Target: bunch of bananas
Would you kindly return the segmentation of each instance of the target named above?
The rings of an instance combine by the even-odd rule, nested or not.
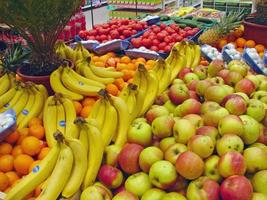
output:
[[[176,16],[181,17],[190,13],[191,13],[196,10],[194,7],[180,7],[176,14]]]
[[[171,67],[171,82],[176,78],[181,69],[185,67],[194,68],[199,65],[201,55],[200,46],[190,41],[182,41],[184,42],[179,42],[175,44],[170,53],[170,54],[166,59],[166,63],[170,65]]]
[[[3,112],[7,110],[12,109],[16,112],[17,118],[17,124],[18,128],[22,128],[27,127],[30,120],[35,117],[41,117],[45,101],[48,95],[46,88],[42,85],[37,85],[33,83],[29,82],[23,83],[15,80],[13,75],[4,74],[0,79],[1,90],[0,101],[0,112]]]

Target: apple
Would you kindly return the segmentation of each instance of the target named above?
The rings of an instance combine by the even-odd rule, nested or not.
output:
[[[201,81],[202,80],[203,80],[207,78],[208,74],[208,68],[206,66],[202,66],[200,65],[196,67],[195,67],[193,71],[193,73],[195,73]]]
[[[263,80],[265,81],[261,81],[258,89],[260,90],[267,91],[267,80]]]
[[[187,88],[192,91],[195,91],[196,90],[196,86],[199,80],[194,80],[190,81],[187,85]]]
[[[204,169],[204,175],[217,182],[221,180],[222,178],[220,174],[219,175],[218,164],[220,157],[216,155],[213,155],[211,156],[205,160]]]
[[[164,107],[170,112],[168,113],[173,113],[176,107],[176,105],[174,104],[169,100],[165,102]]]
[[[141,145],[135,144],[126,144],[122,149],[118,157],[118,162],[123,171],[129,174],[133,174],[138,172],[140,171],[139,164],[139,156],[143,148]]]
[[[211,137],[212,140],[214,145],[216,144],[217,139],[219,135],[218,131],[215,127],[211,126],[201,126],[203,127],[199,127],[196,131],[196,134],[199,135],[205,135]]]
[[[234,94],[240,95],[240,96],[244,98],[245,102],[248,103],[249,102],[249,98],[248,95],[242,92],[235,92]]]
[[[151,167],[149,171],[149,176],[151,183],[155,186],[160,189],[166,189],[171,186],[176,182],[177,178],[177,174],[174,166],[168,161],[162,160],[154,163]]]
[[[143,195],[141,199],[142,200],[162,200],[163,196],[167,193],[166,192],[160,189],[156,188],[152,188],[152,189],[147,190]]]
[[[168,138],[163,138],[160,142],[159,146],[162,151],[164,152],[168,149],[169,145],[170,147],[171,145],[176,143],[175,137],[166,137]]]
[[[267,109],[265,109],[265,115],[262,121],[262,123],[266,128],[267,126]]]
[[[121,150],[121,147],[117,145],[113,145],[115,144],[107,146],[105,150],[104,163],[108,165],[115,166],[117,165],[118,157],[119,154]]]
[[[175,192],[182,193],[182,191],[183,191],[187,188],[188,184],[188,180],[187,180],[183,177],[182,176],[178,176],[177,180],[174,185],[173,185],[166,190],[169,192]]]
[[[156,97],[155,102],[156,105],[164,105],[169,99],[168,94],[168,90],[164,91],[163,93]]]
[[[265,129],[266,125],[262,126],[259,127],[261,127],[260,130],[260,135],[257,141],[258,142],[263,143],[261,144],[267,145],[267,129],[266,127]]]
[[[222,78],[223,78],[224,82],[226,79],[226,78],[228,75],[230,71],[227,69],[223,69],[219,71],[217,75],[218,76]]]
[[[184,81],[182,79],[178,78],[174,79],[174,81],[172,83],[172,85],[178,84],[182,84],[185,85]],[[186,69],[185,67],[184,69]],[[182,70],[181,69],[181,71],[182,71]]]
[[[220,108],[221,108],[219,104],[215,102],[211,101],[205,101],[201,106],[201,114],[206,114],[204,113],[212,112]]]
[[[185,75],[183,79],[183,81],[187,84],[188,84],[192,81],[195,80],[199,80],[199,77],[195,74],[191,72],[190,72],[186,74]]]
[[[187,189],[187,193],[186,195],[188,200],[219,200],[220,188],[219,184],[215,181],[211,179],[208,177],[202,176],[195,180],[190,182],[190,183]]]
[[[191,90],[189,90],[189,98],[194,99],[198,101],[200,101],[200,99],[196,92]]]
[[[222,182],[220,189],[220,193],[222,200],[251,200],[252,196],[253,190],[252,186],[249,180],[244,176],[235,175],[227,178]]]
[[[224,98],[227,94],[226,90],[221,86],[217,85],[209,87],[208,87],[204,94],[204,97],[206,101],[212,101],[216,102],[220,104],[223,100]]]
[[[233,94],[235,92],[234,88],[228,85],[223,84],[220,86],[222,86],[225,91],[226,91],[227,95]]]
[[[207,89],[208,88],[212,86],[212,83],[208,80],[201,80],[197,82],[196,86],[196,90],[195,90],[198,95],[203,96],[204,96],[205,92]]]
[[[125,188],[127,191],[132,193],[139,197],[140,197],[148,190],[152,188],[151,181],[150,183],[149,177],[146,173],[142,172],[140,172],[135,174],[134,174],[128,177],[126,181],[125,182]]]
[[[96,184],[93,185],[98,191],[102,196],[103,199],[106,200],[112,200],[113,195],[111,191],[103,185],[100,185],[96,183]]]
[[[260,85],[260,81],[255,75],[249,74],[248,75],[244,77],[247,79],[248,79],[253,82],[256,88],[257,89]]]
[[[107,197],[102,194],[101,191],[98,190],[96,186],[91,186],[87,187],[81,194],[81,196],[80,199],[82,200],[86,200],[84,199],[89,200],[111,200],[111,199],[108,195]]]
[[[265,116],[265,110],[264,105],[260,100],[254,99],[250,99],[248,103],[247,109],[247,113],[246,114],[252,117],[259,122],[263,120]]]
[[[158,162],[156,161],[162,160],[164,155],[162,151],[158,147],[152,146],[146,148],[140,153],[139,160],[139,165],[141,169],[145,172],[149,172],[149,170],[153,163]]]
[[[152,140],[152,131],[151,127],[148,123],[144,122],[134,122],[136,123],[132,123],[128,130],[127,137],[127,141],[130,143],[135,143],[144,146],[148,146],[151,144]]]
[[[265,144],[261,143],[257,143],[259,142],[255,143],[254,143],[248,147],[258,147],[267,152],[267,146]]]
[[[243,123],[239,116],[233,115],[227,115],[219,121],[218,128],[218,132],[219,130],[220,135],[231,134],[235,134],[239,136],[241,136],[242,135],[244,131],[243,127]]]
[[[187,87],[185,86],[187,85],[181,84],[175,84],[171,86],[169,90],[168,95],[170,99],[172,102],[173,103],[177,105],[182,103],[184,101],[189,98],[189,91]]]
[[[169,111],[163,106],[156,106],[147,111],[147,114],[146,112],[145,117],[148,123],[151,124],[155,118],[159,117],[160,116],[168,115],[169,113]]]
[[[243,76],[239,73],[238,72],[230,71],[225,78],[225,82],[226,84],[231,86],[234,87],[241,79],[242,81]]]
[[[235,91],[238,92],[242,92],[248,95],[251,95],[256,89],[256,87],[252,81],[248,79],[245,78],[241,80],[235,85]]]
[[[247,108],[247,104],[245,100],[242,96],[235,94],[229,94],[231,95],[228,95],[224,98],[223,103],[225,105],[223,105],[229,112],[230,113],[234,115],[241,115],[245,113],[246,113]]]
[[[160,116],[155,119],[154,120],[152,123],[152,129],[153,135],[159,138],[163,138],[168,137],[172,135],[172,130],[174,125],[174,121],[173,117],[166,115],[162,116]]]
[[[205,113],[203,116],[204,120],[204,124],[208,126],[212,126],[217,127],[220,120],[226,116],[230,114],[229,113],[225,108],[221,107],[219,107],[219,108],[211,112]]]
[[[223,135],[218,141],[217,139],[216,148],[217,154],[221,156],[226,153],[232,151],[236,151],[240,153],[242,153],[244,148],[244,144],[242,140],[239,136],[232,134],[225,134],[227,135]]]
[[[139,198],[137,196],[130,192],[126,191],[122,191],[122,192],[117,193],[113,198],[112,200],[139,200]]]
[[[188,140],[196,133],[196,129],[194,125],[188,120],[184,119],[178,119],[175,123],[173,127],[173,134],[176,140],[176,142],[184,144],[187,144]]]
[[[224,62],[221,60],[214,60],[209,64],[208,69],[208,73],[210,77],[212,77],[216,76],[219,72],[220,70],[224,69]]]
[[[208,80],[210,81],[212,85],[223,85],[224,83],[224,79],[218,76],[214,77],[213,77]]]
[[[243,76],[243,77],[246,76],[249,69],[249,66],[245,63],[243,61],[237,60],[233,60],[228,64],[228,68],[230,71],[234,71],[237,72]]]
[[[203,174],[204,170],[204,163],[202,159],[195,153],[191,151],[188,151],[181,153],[177,159],[176,164],[176,169],[179,174],[187,179],[191,180],[195,179],[199,177]]]
[[[267,195],[262,193],[253,193],[252,199],[250,200],[267,200]]]
[[[247,165],[247,172],[252,173],[254,173],[261,170],[266,170],[267,168],[267,152],[261,148],[257,147],[250,147],[246,149],[245,149],[243,154]]]
[[[168,147],[166,151],[164,153],[164,159],[172,163],[173,164],[175,164],[177,159],[181,153],[187,151],[187,146],[183,144],[179,143],[175,143],[177,144],[174,144]]]
[[[122,184],[123,180],[123,176],[122,172],[118,169],[112,166],[108,165],[102,165],[98,173],[98,179],[104,184],[108,187],[112,189],[117,188]]]
[[[243,156],[238,152],[234,151],[230,151],[222,155],[219,160],[218,165],[218,169],[221,176],[225,178],[234,175],[244,175],[246,171],[246,163]]]
[[[191,137],[187,145],[188,145],[188,150],[189,150],[195,153],[201,157],[202,158],[206,158],[210,156],[213,152],[214,148],[214,144],[211,138],[211,137],[203,135],[195,135]]]
[[[201,107],[201,103],[198,101],[194,99],[188,98],[190,99],[185,100],[182,104],[179,105],[180,113],[179,111],[180,117],[182,117],[189,114],[199,114],[200,112]]]
[[[176,192],[170,192],[172,193],[167,193],[166,196],[165,194],[161,200],[186,200],[186,199],[183,195]]]
[[[194,114],[189,114],[185,116],[184,115],[183,119],[187,119],[188,120],[195,125],[196,128],[202,127],[204,125],[204,121],[202,117],[200,115]]]
[[[260,126],[258,122],[253,118],[247,115],[241,115],[240,117],[243,123],[244,131],[241,137],[243,140],[245,144],[251,144],[255,142],[258,138],[260,134]]]
[[[182,80],[183,80],[185,75],[188,73],[192,72],[193,71],[189,68],[186,67],[182,69],[181,70],[178,75],[178,78]]]
[[[266,191],[267,185],[267,170],[263,170],[261,171],[260,171],[254,174],[254,175],[251,181],[255,192],[263,193],[263,194],[267,195],[267,189]]]
[[[146,118],[140,117],[141,118],[137,118],[132,121],[132,123],[134,123],[145,122],[146,123],[147,122]]]

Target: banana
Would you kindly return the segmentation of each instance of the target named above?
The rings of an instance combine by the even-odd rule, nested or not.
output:
[[[185,56],[185,45],[186,45],[183,41],[182,43],[178,43],[175,47],[177,50],[176,54],[176,58],[173,62],[173,63],[170,64],[171,68],[171,82],[176,78],[181,69],[185,67],[186,63],[186,59],[187,59]]]
[[[83,98],[83,96],[74,92],[73,92],[69,90],[62,84],[61,79],[61,74],[63,70],[63,67],[59,67],[58,69],[53,72],[50,76],[50,83],[52,88],[54,92],[63,94],[65,96],[73,100],[82,100]]]
[[[119,78],[123,76],[123,72],[113,71],[112,71],[105,69],[107,68],[97,67],[90,63],[90,65],[89,65],[91,68],[92,72],[96,75],[100,77],[107,78]]]
[[[4,198],[7,200],[22,200],[39,185],[47,179],[50,175],[53,170],[58,159],[58,157],[60,150],[59,144],[57,144],[49,150],[49,152],[44,159],[39,162],[41,163],[37,165],[29,174],[25,176],[20,180],[19,184],[17,184],[13,187],[11,189],[7,194],[8,195]],[[55,179],[52,181],[57,182]],[[62,166],[65,167],[67,166]]]
[[[191,66],[193,69],[199,65],[201,57],[201,50],[199,45],[195,44],[194,45],[193,49],[194,47],[194,52],[193,57],[194,55],[193,62],[191,65]]]
[[[72,61],[73,61],[74,51],[74,50],[63,42],[63,46],[64,52],[66,56],[66,58]]]
[[[119,95],[119,97],[125,101],[126,103],[129,96],[130,91],[128,85],[125,85]]]
[[[79,134],[79,130],[76,124],[74,124],[74,122],[76,118],[76,113],[75,108],[71,100],[67,98],[61,98],[62,102],[66,115],[66,137],[78,138]]]
[[[84,57],[83,53],[81,47],[82,49],[82,44],[80,43],[78,43],[74,49],[73,53],[74,51],[73,58],[74,62],[77,62],[78,60],[82,60]]]
[[[156,97],[158,93],[159,83],[159,81],[156,74],[153,70],[149,70],[151,71],[146,72],[146,77],[148,84],[147,82],[148,88],[147,86],[147,91],[143,106],[141,112],[142,115],[151,107],[154,102],[154,100]]]
[[[106,106],[105,117],[103,125],[101,132],[101,135],[103,143],[104,148],[109,145],[116,133],[118,120],[118,115],[116,110],[113,106],[108,99],[106,101],[105,99]]]
[[[20,99],[24,92],[24,88],[19,87],[16,91],[15,95],[13,97],[10,101],[11,102],[9,102],[3,106],[4,107],[0,109],[0,112],[5,111],[11,109],[19,100],[20,102]]]
[[[67,68],[64,68],[63,71],[61,78],[61,80],[64,86],[68,89],[78,94],[84,95],[87,96],[97,96],[97,93],[101,88],[95,86],[91,86],[86,84],[85,83],[73,78],[68,72],[67,74]]]
[[[66,115],[65,110],[62,104],[58,101],[56,102],[57,104],[56,103],[57,114],[57,118],[56,120],[57,130],[59,130],[65,137],[66,133]]]
[[[82,45],[81,44],[81,49],[83,57],[84,58],[91,56],[89,51]]]
[[[53,134],[56,132],[57,128],[57,108],[55,104],[54,97],[52,96],[48,97],[48,98],[45,103],[43,117],[43,125],[44,123],[46,141],[47,141],[49,147],[53,147],[56,143],[56,141],[54,138]]]
[[[37,88],[43,95],[44,100],[46,100],[48,98],[48,94],[47,90],[45,86],[41,84],[37,85],[35,85],[36,88],[37,86]],[[39,113],[38,118],[42,119],[43,115],[43,108],[42,111]],[[45,104],[45,101],[44,102]]]
[[[18,89],[14,87],[13,87],[4,94],[0,96],[0,109],[9,102],[10,102],[12,98],[13,98],[16,93],[16,92]]]
[[[141,90],[137,89],[136,101],[136,105],[135,108],[131,114],[130,112],[130,119],[133,120],[137,117],[139,117],[143,106],[146,95],[146,91]]]
[[[78,73],[73,70],[74,69],[68,68],[67,68],[71,76],[75,79],[79,81],[84,83],[85,84],[95,86],[101,88],[103,88],[104,90],[105,86],[103,83],[88,79],[82,76]]]
[[[166,66],[166,64],[165,60],[161,58],[162,59],[157,60],[157,61],[152,70],[156,72],[158,78],[160,81],[161,76],[162,77],[164,70],[163,71],[165,64]]]
[[[101,98],[100,102],[100,106],[99,107],[98,113],[95,119],[96,119],[98,126],[100,130],[103,128],[105,120],[106,108],[106,103],[104,99],[104,98],[105,97]]]
[[[129,84],[128,86],[129,90],[129,95],[126,101],[125,101],[126,103],[130,114],[132,114],[135,108],[136,108],[136,103],[137,105],[136,101],[137,91],[137,86],[133,84]]]
[[[0,95],[3,95],[5,93],[9,90],[11,85],[9,77],[7,73],[6,73],[1,77],[0,78],[0,86],[1,84],[0,91]]]
[[[88,132],[86,127],[83,126],[85,125],[81,125],[80,128],[79,136],[79,140],[83,146],[86,151],[86,156],[88,155],[89,145],[88,133],[86,132]]]
[[[166,63],[170,65],[171,67],[172,65],[172,64],[176,62],[178,54],[178,49],[175,47],[178,45],[180,45],[180,43],[176,43],[174,47],[172,49],[168,57],[165,59]]]
[[[153,68],[153,69],[156,73],[158,80],[160,80],[160,82],[158,92],[157,96],[158,95],[162,94],[162,92],[166,90],[169,85],[171,81],[171,72],[170,68],[172,68],[164,61],[166,60],[161,59],[157,61],[156,68]]]
[[[10,88],[17,86],[18,81],[16,79],[16,74],[12,72],[13,73],[8,73],[9,78],[10,82]]]
[[[186,59],[186,63],[185,67],[187,67],[191,68],[193,61],[194,57],[193,59],[194,54],[193,56],[194,52],[192,46],[192,44],[188,42],[186,42],[185,51]]]
[[[87,167],[87,151],[79,140],[70,138],[66,138],[66,141],[68,145],[71,149],[73,153],[74,159],[74,163],[73,168],[71,172],[70,177],[65,186],[62,192],[62,196],[66,198],[68,198],[74,195],[79,189],[83,181],[83,179],[85,175]]]
[[[28,89],[24,89],[24,91],[20,98],[12,107],[12,109],[16,112],[17,116],[18,116],[26,105],[29,97],[29,94]]]
[[[89,186],[93,185],[94,181],[95,182],[99,169],[101,165],[102,160],[104,151],[104,149],[102,141],[101,134],[98,128],[87,123],[84,125],[86,125],[88,129],[89,143],[89,148],[88,163],[88,167],[85,178],[83,184],[83,189],[87,188]]]
[[[118,119],[117,136],[114,144],[122,147],[127,141],[127,134],[128,128],[131,122],[130,115],[127,105],[121,98],[115,96],[111,96],[111,103],[115,108],[117,111],[118,115]]]
[[[60,145],[60,152],[58,157],[57,162],[51,175],[49,178],[46,188],[43,189],[41,193],[36,199],[37,200],[53,200],[57,199],[59,195],[62,191],[68,180],[70,176],[73,164],[73,154],[71,148],[66,145],[62,142]]]
[[[99,110],[101,103],[101,98],[97,100],[92,108],[92,109],[89,114],[88,119],[96,119],[97,115],[99,114]]]

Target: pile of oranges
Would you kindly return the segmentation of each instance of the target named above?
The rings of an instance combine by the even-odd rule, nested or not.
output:
[[[30,122],[28,128],[23,128],[15,131],[6,137],[4,141],[0,143],[0,191],[4,192],[8,192],[11,188],[13,186],[19,182],[21,178],[31,172],[34,168],[47,154],[50,150],[45,141],[45,130],[42,124],[42,120],[38,118],[33,118]],[[38,196],[40,192],[37,191],[33,191],[28,198],[35,196]]]
[[[89,116],[91,110],[97,99],[97,97],[85,97],[81,102],[77,101],[73,101],[74,106],[76,111],[76,115],[81,117],[86,118]]]

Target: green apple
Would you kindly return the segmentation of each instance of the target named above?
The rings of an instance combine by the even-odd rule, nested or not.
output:
[[[156,162],[163,159],[164,154],[163,153],[159,148],[154,146],[150,146],[142,150],[139,156],[139,165],[141,169],[145,172],[149,172],[150,167]]]
[[[206,158],[210,156],[213,153],[214,149],[214,144],[211,138],[211,137],[203,135],[193,135],[188,142],[188,150],[189,150],[197,154],[202,158]]]
[[[193,72],[198,76],[200,80],[203,80],[207,78],[208,74],[208,68],[204,66],[196,66],[198,67],[194,68]]]
[[[170,147],[171,145],[176,143],[175,137],[167,137],[165,138],[164,138],[161,140],[159,146],[160,144],[160,149],[164,152],[168,149],[169,145]]]
[[[221,108],[219,104],[215,102],[211,101],[205,101],[201,106],[201,114],[205,114],[209,112],[212,112],[219,109],[220,108]]]
[[[128,177],[126,181],[125,182],[125,189],[130,192],[134,194],[139,197],[140,197],[148,190],[152,188],[152,187],[148,174],[147,174],[143,172],[139,172],[139,173],[134,174]]]
[[[243,76],[246,76],[249,69],[249,66],[247,64],[242,61],[238,60],[233,60],[228,64],[228,68],[230,71],[234,71],[237,72]]]
[[[214,85],[223,85],[224,83],[224,82],[223,78],[222,78],[218,76],[214,77],[213,77],[208,80]]]
[[[257,142],[258,143],[254,143],[248,147],[258,147],[262,149],[267,152],[267,146],[265,144]]]
[[[240,73],[232,71],[229,71],[229,72],[225,78],[225,81],[227,85],[234,86],[241,80],[242,80],[243,77]]]
[[[243,123],[244,131],[241,137],[243,140],[245,144],[251,144],[255,142],[259,138],[260,134],[260,126],[258,122],[253,118],[247,115],[241,115],[240,117]]]
[[[120,192],[115,195],[112,200],[139,200],[139,198],[135,195],[132,193],[125,190],[124,190]],[[83,199],[86,200],[88,199]]]
[[[172,163],[173,164],[175,164],[178,157],[181,153],[187,151],[187,146],[183,144],[179,143],[175,143],[177,144],[174,144],[168,147],[166,151],[164,153],[164,159]]]
[[[105,160],[104,162],[108,165],[115,166],[117,165],[118,157],[119,154],[122,148],[120,146],[116,145],[112,144],[114,145],[110,145],[106,147],[105,152],[104,160]]]
[[[259,122],[263,120],[265,116],[265,110],[264,105],[260,100],[254,99],[250,99],[248,105],[247,109],[247,113],[246,114],[252,117]]]
[[[200,96],[204,96],[206,90],[213,85],[210,81],[211,80],[207,80],[208,79],[204,80],[201,80],[197,82],[196,87],[196,93]]]
[[[149,177],[152,184],[158,188],[162,189],[166,189],[175,183],[177,179],[177,174],[174,166],[168,161],[162,160],[154,163],[151,167],[149,171]]]
[[[205,113],[203,116],[204,120],[204,124],[208,126],[212,126],[217,127],[220,120],[226,116],[230,114],[229,113],[226,108],[221,107],[219,108],[218,109],[211,112]]]
[[[171,192],[169,193],[168,193],[165,195],[164,196],[161,200],[186,200],[186,199],[183,195],[176,192]]]
[[[265,81],[261,81],[258,89],[260,90],[267,91],[267,80],[263,80]]]
[[[259,192],[264,194],[267,195],[267,189],[266,191],[267,185],[267,170],[263,170],[261,171],[260,171],[255,174],[254,175],[251,181],[255,192]]]
[[[174,123],[173,117],[166,115],[158,117],[152,122],[152,131],[154,135],[155,136],[159,138],[163,138],[168,137],[172,135],[172,131]]]
[[[141,199],[142,200],[162,200],[163,196],[167,193],[166,192],[160,189],[154,188],[147,190],[143,195]]]
[[[141,118],[136,118],[135,121],[134,119],[132,123],[146,122],[147,122],[146,118],[140,117]]]
[[[205,160],[204,171],[204,175],[217,182],[219,182],[222,178],[220,174],[219,173],[218,168],[217,168],[220,157],[216,155],[213,155],[211,156]]]
[[[189,73],[188,73],[184,76],[183,81],[187,84],[188,84],[192,81],[195,80],[199,80],[199,77],[195,74],[191,72]]]
[[[245,149],[243,154],[246,162],[247,168],[247,172],[252,173],[254,173],[258,171],[267,169],[267,152],[261,148],[257,147],[250,147],[246,149]]]
[[[94,186],[90,186],[86,188],[82,193],[80,199],[83,200],[105,200],[101,192]]]
[[[189,120],[185,119],[181,119],[176,121],[173,127],[173,134],[176,140],[176,142],[184,144],[187,144],[188,140],[196,133],[196,129],[195,127]]]
[[[164,107],[170,112],[168,113],[173,113],[176,107],[176,105],[174,104],[169,100],[165,102]]]
[[[147,146],[151,145],[152,141],[152,131],[151,127],[148,123],[144,122],[134,122],[136,123],[132,123],[128,130],[127,139],[128,142],[133,143],[139,144],[143,146]]]
[[[205,135],[211,137],[212,140],[214,145],[215,145],[218,138],[219,138],[219,134],[217,129],[215,127],[211,126],[203,126],[201,127],[196,130],[196,134],[199,135]]]
[[[244,78],[248,79],[253,82],[256,88],[258,88],[260,84],[260,80],[254,75],[250,74],[248,75]]]
[[[203,118],[199,115],[195,114],[189,114],[185,116],[184,115],[183,119],[187,119],[188,120],[195,125],[196,129],[197,128],[203,127],[204,123],[204,122]]]
[[[185,84],[183,80],[178,78],[176,78],[176,80],[175,78],[172,84],[172,85],[177,84]]]
[[[250,200],[267,200],[267,194],[259,193],[253,193],[252,199]]]
[[[242,140],[239,136],[231,134],[227,134],[218,140],[217,139],[216,148],[217,154],[221,156],[226,153],[232,151],[236,151],[240,153],[242,153],[244,148],[244,144]]]
[[[242,120],[238,116],[234,115],[227,115],[219,121],[218,128],[220,135],[231,134],[235,134],[239,136],[241,136],[242,135],[244,131],[243,124]]]
[[[155,118],[160,117],[158,116],[168,115],[169,113],[169,111],[163,106],[158,106],[158,105],[154,107],[150,109],[149,109],[145,115],[145,117],[148,123],[151,124]]]
[[[226,85],[225,84],[221,86],[225,89],[225,90],[227,94],[227,95],[232,94],[235,92],[234,88],[230,87],[232,86]]]
[[[204,97],[206,101],[213,101],[219,103],[221,103],[223,101],[224,97],[228,95],[227,91],[221,86],[220,85],[216,85],[214,86],[208,87],[206,91],[205,92]]]
[[[214,60],[209,64],[208,69],[208,73],[210,77],[213,77],[217,75],[220,70],[224,69],[224,61],[218,60]]]

